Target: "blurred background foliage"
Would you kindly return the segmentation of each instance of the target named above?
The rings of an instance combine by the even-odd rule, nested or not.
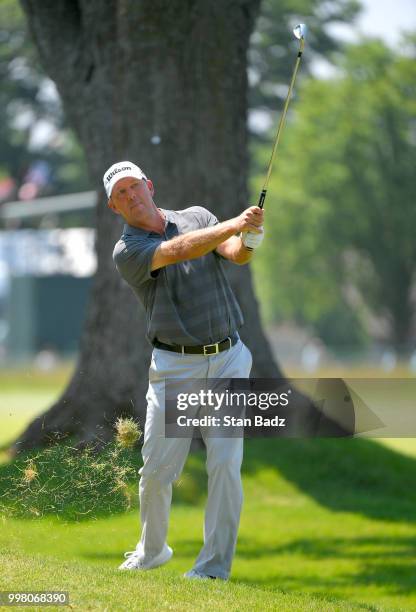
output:
[[[313,62],[318,59],[332,62],[332,55],[337,52],[342,52],[342,41],[327,27],[334,24],[351,24],[360,12],[360,3],[356,0],[278,0],[263,0],[256,26],[251,42],[249,56],[249,70],[250,86],[249,105],[250,109],[259,109],[274,114],[279,102],[283,104],[292,72],[298,44],[292,33],[293,28],[300,22],[307,23],[307,50],[302,59],[302,75],[310,75]]]
[[[381,340],[386,339],[399,351],[410,350],[414,339],[414,279],[416,248],[413,234],[416,221],[416,210],[414,206],[416,143],[416,63],[412,37],[403,40],[410,54],[404,56],[392,51],[378,41],[369,41],[349,47],[338,58],[336,76],[328,80],[306,79],[297,87],[297,100],[279,150],[267,200],[267,233],[264,247],[257,254],[255,264],[257,284],[262,297],[264,315],[267,321],[276,322],[290,318],[301,324],[312,324],[320,337],[331,345],[362,345],[371,336]],[[269,150],[256,142],[251,150],[258,166],[267,166]],[[257,173],[252,178],[253,193],[257,193],[262,186],[263,174]]]
[[[277,324],[287,321],[308,329],[327,345],[348,348],[362,348],[374,341],[385,342],[403,354],[413,350],[415,337],[414,320],[415,301],[414,276],[416,245],[413,236],[416,212],[414,207],[416,126],[416,34],[404,36],[400,54],[376,40],[363,40],[355,45],[343,43],[332,31],[331,24],[352,24],[361,9],[357,0],[264,0],[250,49],[249,90],[249,114],[252,202],[256,202],[266,170],[278,118],[286,93],[298,47],[290,32],[299,21],[308,23],[309,35],[301,71],[269,187],[265,243],[254,259],[256,286],[266,324]],[[82,151],[66,122],[55,85],[45,76],[26,31],[26,23],[17,0],[2,0],[0,7],[0,72],[2,83],[0,98],[0,202],[46,195],[83,191],[90,188]],[[318,58],[330,67],[324,79],[315,77],[313,67]]]
[[[39,63],[35,49],[28,35],[25,18],[17,0],[3,0],[0,4],[0,77],[2,85],[0,92],[0,201],[19,199],[30,199],[39,195],[61,194],[84,190],[90,186],[86,175],[83,153],[72,132],[67,126],[58,94],[53,83],[45,74]],[[35,192],[21,188],[31,181],[31,177],[38,188]]]

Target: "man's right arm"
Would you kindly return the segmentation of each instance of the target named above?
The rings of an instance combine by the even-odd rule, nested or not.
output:
[[[220,244],[235,234],[242,231],[248,231],[259,232],[258,228],[263,224],[263,211],[255,205],[242,212],[239,216],[213,226],[189,232],[175,237],[167,241],[162,242],[155,251],[153,256],[151,270],[153,271],[168,265],[187,260],[197,258],[203,256],[212,251]]]

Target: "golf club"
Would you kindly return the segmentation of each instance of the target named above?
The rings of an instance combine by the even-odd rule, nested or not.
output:
[[[304,47],[304,43],[307,29],[305,24],[298,24],[293,31],[294,35],[300,42],[298,54],[288,92],[286,98],[282,114],[279,123],[275,139],[273,148],[268,167],[266,178],[259,199],[258,206],[263,209],[264,203],[266,196],[268,184],[270,177],[273,163],[280,137],[283,127],[291,96],[296,77],[300,63]]]

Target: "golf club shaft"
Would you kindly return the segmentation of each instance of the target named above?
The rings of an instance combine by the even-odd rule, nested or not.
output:
[[[258,206],[263,209],[267,191],[268,183],[270,178],[272,167],[276,152],[289,104],[291,96],[302,55],[304,47],[304,40],[302,37],[300,41],[300,46],[297,57],[288,92],[286,98],[283,110],[278,126],[273,148],[268,167],[266,178],[259,199]]]

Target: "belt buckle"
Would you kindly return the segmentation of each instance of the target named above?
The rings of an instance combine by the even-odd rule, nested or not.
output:
[[[220,353],[219,352],[219,343],[213,343],[215,344],[204,345],[203,348],[203,352],[204,356],[216,354]],[[207,352],[207,349],[213,348],[211,347],[215,347],[215,350],[212,352]]]

